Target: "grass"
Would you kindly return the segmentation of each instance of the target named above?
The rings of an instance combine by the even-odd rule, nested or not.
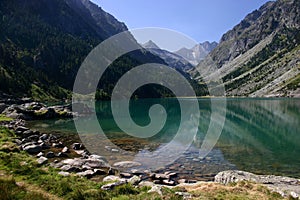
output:
[[[0,199],[54,199],[91,200],[95,199],[108,200],[130,200],[134,199],[139,200],[157,200],[161,199],[168,200],[178,200],[183,198],[174,193],[178,191],[187,191],[191,193],[194,199],[256,199],[258,198],[262,200],[267,199],[282,199],[279,194],[273,193],[263,187],[250,183],[245,182],[238,184],[234,184],[227,186],[215,183],[204,183],[198,186],[177,187],[172,189],[168,188],[162,188],[163,198],[156,193],[147,193],[150,187],[143,187],[139,188],[129,184],[127,184],[116,187],[111,191],[104,191],[99,188],[107,183],[91,181],[85,178],[81,178],[73,175],[65,177],[58,174],[58,170],[50,167],[39,166],[35,158],[24,152],[20,151],[13,141],[15,134],[7,129],[0,126]]]
[[[0,122],[12,121],[14,119],[4,116],[6,115],[0,114]]]

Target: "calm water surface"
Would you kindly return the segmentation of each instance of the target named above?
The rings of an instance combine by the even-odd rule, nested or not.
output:
[[[199,178],[211,175],[223,170],[232,169],[239,169],[261,174],[270,174],[283,175],[300,178],[300,99],[240,99],[227,99],[226,121],[221,135],[214,149],[204,158],[199,158],[199,149],[205,136],[211,117],[211,104],[210,99],[187,99],[183,101],[198,101],[200,109],[200,118],[198,132],[194,138],[194,142],[186,152],[179,157],[176,161],[165,166],[168,170],[178,171],[182,176],[191,176]],[[121,131],[116,124],[112,116],[110,106],[110,102],[96,102],[96,109],[98,120],[108,139],[124,151],[118,156],[106,142],[106,137],[96,140],[88,135],[91,134],[90,127],[86,129],[87,133],[81,136],[82,140],[95,148],[103,147],[102,153],[113,163],[120,159],[130,159],[143,150],[154,151],[161,145],[171,141],[178,130],[181,117],[180,108],[177,99],[145,99],[141,100],[135,100],[130,102],[130,113],[133,119],[138,125],[145,126],[150,123],[150,119],[148,115],[149,108],[154,104],[159,104],[163,105],[167,112],[168,116],[166,123],[162,130],[156,135],[150,138],[141,139],[129,136]],[[70,135],[76,133],[76,131],[73,120],[57,120],[59,121],[48,120],[31,122],[30,126],[45,132],[57,132],[61,134]],[[90,119],[86,117],[86,125]]]

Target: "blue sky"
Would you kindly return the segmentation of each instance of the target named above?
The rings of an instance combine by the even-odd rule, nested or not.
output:
[[[249,13],[263,5],[268,0],[187,0],[186,1],[180,0],[124,0],[91,0],[121,21],[125,23],[129,29],[148,27],[158,27],[172,29],[184,33],[198,42],[209,41],[218,41],[224,33],[232,28],[238,23]]]

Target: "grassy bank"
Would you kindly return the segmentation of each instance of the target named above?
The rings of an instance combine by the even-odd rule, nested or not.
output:
[[[170,189],[165,187],[162,190],[163,197],[156,193],[148,194],[149,187],[136,187],[129,184],[116,187],[111,191],[104,191],[99,188],[107,183],[99,182],[95,182],[87,179],[74,176],[65,177],[58,174],[58,169],[38,165],[35,158],[19,150],[17,146],[13,142],[15,134],[4,127],[0,127],[0,199],[75,199],[104,199],[118,199],[122,200],[137,199],[151,199],[155,200],[162,199],[182,199],[182,197],[175,194],[176,191],[188,192],[192,195],[193,199],[276,199],[283,199],[280,195],[271,192],[265,188],[251,183],[244,183],[233,185],[225,186],[215,183],[201,183],[196,186],[184,186]]]

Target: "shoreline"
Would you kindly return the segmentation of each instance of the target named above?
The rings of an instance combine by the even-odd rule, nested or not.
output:
[[[63,144],[61,140],[54,135],[47,135],[31,130],[26,127],[26,121],[22,120],[2,121],[0,126],[4,126],[9,129],[14,131],[18,137],[14,141],[18,146],[21,151],[25,151],[35,157],[37,162],[40,166],[53,167],[61,170],[58,174],[66,177],[75,175],[81,177],[98,181],[102,181],[113,180],[118,182],[112,184],[104,185],[102,189],[105,190],[110,190],[119,184],[122,185],[127,183],[134,179],[138,184],[142,182],[151,182],[152,188],[156,185],[163,187],[175,187],[186,185],[188,187],[197,185],[203,181],[178,179],[176,173],[164,172],[156,173],[150,172],[132,171],[129,173],[109,165],[106,159],[100,155],[90,155],[81,143],[75,143],[68,147]],[[291,195],[296,198],[300,196],[300,180],[286,177],[276,176],[269,175],[269,176],[256,175],[246,172],[235,170],[219,172],[212,180],[203,182],[209,183],[220,183],[225,185],[242,181],[248,181],[253,182],[267,186],[272,191],[278,192],[280,194],[285,197]],[[119,162],[119,166],[134,166],[139,164],[129,161]],[[282,188],[277,188],[279,186]]]

